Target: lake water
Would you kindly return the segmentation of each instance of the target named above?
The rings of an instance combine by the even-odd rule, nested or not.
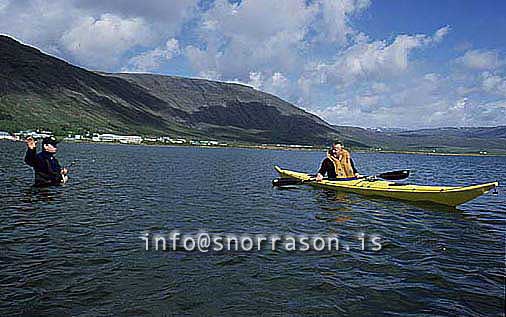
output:
[[[271,180],[276,177],[273,165],[301,171],[316,171],[324,153],[241,149],[75,144],[62,144],[58,156],[61,163],[78,162],[72,167],[69,184],[58,188],[35,189],[30,186],[33,180],[32,170],[23,163],[25,147],[22,143],[0,142],[2,153],[0,160],[0,316],[74,316],[233,315],[401,315],[496,316],[504,313],[506,213],[504,187],[499,187],[499,195],[487,194],[454,210],[435,205],[414,205],[406,202],[319,190],[304,186],[282,190],[271,187]],[[144,250],[143,233],[167,234],[173,230],[193,234],[201,230],[217,234],[273,234],[338,235],[350,240],[360,233],[381,237],[381,251],[366,250],[293,252],[281,249],[253,251],[193,252],[182,249],[164,251]],[[420,184],[470,184],[497,180],[506,185],[506,157],[475,157],[356,153],[353,160],[362,174],[406,168],[414,170],[408,182]]]

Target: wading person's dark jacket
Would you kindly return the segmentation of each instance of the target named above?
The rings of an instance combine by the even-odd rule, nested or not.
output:
[[[36,153],[36,149],[28,149],[26,153],[25,159],[25,163],[33,167],[35,174],[35,186],[43,186],[60,185],[62,181],[61,168],[59,163],[52,153],[47,152],[43,151],[38,154]]]
[[[328,178],[331,179],[335,179],[336,177],[336,173],[335,169],[334,164],[329,158],[325,158],[322,163],[320,168],[318,172],[324,176],[327,174]],[[353,160],[350,157],[350,164],[354,174],[358,173],[357,169],[355,168]]]

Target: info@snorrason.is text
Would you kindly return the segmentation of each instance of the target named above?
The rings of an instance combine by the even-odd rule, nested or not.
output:
[[[172,231],[167,235],[158,233],[154,234],[146,232],[140,236],[143,242],[143,249],[147,251],[191,251],[206,252],[213,251],[217,252],[222,251],[241,251],[245,252],[258,251],[269,249],[273,251],[277,250],[292,251],[379,251],[382,249],[382,240],[380,236],[376,235],[370,235],[363,233],[359,233],[352,237],[345,240],[338,235],[298,235],[286,234],[282,235],[276,234],[218,234],[201,231],[191,234],[184,234],[178,231]]]

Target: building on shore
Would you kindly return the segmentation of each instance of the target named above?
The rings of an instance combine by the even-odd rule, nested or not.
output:
[[[179,139],[174,139],[170,141],[171,143],[178,144],[183,144],[187,142],[187,140],[183,138],[177,138]]]
[[[83,137],[82,136],[77,134],[75,135],[73,135],[69,134],[68,136],[64,138],[64,141],[75,141],[77,142],[83,140]]]
[[[8,140],[15,141],[16,139],[16,137],[7,132],[3,131],[0,131],[0,140]]]
[[[175,144],[183,144],[187,142],[186,139],[182,138],[174,139],[170,137],[166,136],[162,137],[159,137],[158,140],[159,142]]]
[[[154,143],[159,142],[158,138],[154,137],[146,137],[142,140],[145,142],[147,142]]]
[[[92,137],[92,141],[95,142],[117,142],[127,144],[140,144],[143,140],[144,139],[140,136],[120,135],[112,134],[94,134]]]
[[[27,130],[23,130],[25,131],[20,131],[16,133],[14,133],[14,136],[18,139],[25,139],[29,137],[31,137],[34,139],[42,139],[48,137],[53,136],[53,133],[50,131],[42,131],[36,130],[38,131]]]
[[[190,140],[190,144],[192,145],[201,146],[227,146],[227,144],[225,143],[221,143],[217,141],[211,140]]]

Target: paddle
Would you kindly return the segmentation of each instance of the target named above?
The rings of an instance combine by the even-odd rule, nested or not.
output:
[[[387,180],[401,180],[406,178],[410,175],[410,170],[399,170],[395,171],[385,172],[377,175],[369,176],[365,176],[358,179],[364,179],[373,181],[379,178]],[[311,178],[306,180],[300,180],[292,178],[277,178],[272,181],[272,185],[278,187],[283,186],[296,185],[300,185],[306,183],[315,181],[315,178]],[[324,180],[337,180],[339,179],[334,179],[324,178]],[[349,178],[345,180],[350,180]]]

